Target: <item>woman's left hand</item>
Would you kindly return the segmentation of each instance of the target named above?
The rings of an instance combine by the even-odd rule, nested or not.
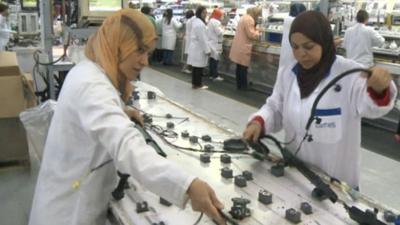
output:
[[[368,79],[367,82],[368,87],[371,87],[377,94],[381,94],[389,87],[392,80],[392,77],[390,73],[387,69],[380,67],[372,67],[370,70],[372,74]]]
[[[335,48],[341,47],[339,46],[343,43],[343,39],[339,37],[335,37],[334,40],[334,42]]]
[[[135,109],[131,107],[127,106],[124,110],[125,112],[131,120],[132,120],[136,123],[137,123],[142,126],[144,126],[144,121],[143,117],[138,110]]]

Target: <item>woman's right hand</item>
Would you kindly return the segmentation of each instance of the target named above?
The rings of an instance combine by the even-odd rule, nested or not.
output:
[[[218,223],[218,225],[225,225],[225,219],[220,215],[219,210],[223,210],[224,206],[218,199],[213,189],[205,182],[197,178],[192,181],[192,182],[188,189],[187,193],[191,201],[193,211],[199,211],[204,213]]]
[[[262,131],[262,127],[261,127],[260,123],[256,122],[257,121],[253,121],[251,122],[250,122],[243,133],[243,139],[250,141],[257,142],[260,136]]]
[[[132,121],[133,119],[133,121],[141,126],[144,126],[144,119],[143,117],[137,109],[136,111],[136,109],[129,106],[126,106],[124,110],[125,112]]]

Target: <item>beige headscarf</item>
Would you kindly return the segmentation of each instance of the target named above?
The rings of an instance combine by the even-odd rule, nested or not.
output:
[[[257,24],[258,18],[261,16],[262,12],[262,8],[260,7],[251,7],[253,8],[248,8],[246,12],[249,15],[254,19],[255,24]]]
[[[90,37],[85,49],[85,56],[102,67],[114,86],[121,92],[121,98],[125,101],[127,101],[133,89],[133,87],[127,79],[125,75],[119,70],[119,63],[122,61],[133,52],[139,49],[148,49],[151,42],[157,38],[154,27],[146,16],[137,10],[131,9],[122,9],[105,19],[102,25],[95,34]]]

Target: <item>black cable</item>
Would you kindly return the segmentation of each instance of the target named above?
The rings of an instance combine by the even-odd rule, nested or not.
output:
[[[330,88],[334,85],[336,84],[336,82],[348,75],[358,72],[364,72],[368,74],[369,77],[371,75],[371,71],[361,68],[355,68],[357,69],[352,69],[344,72],[340,74],[333,79],[323,88],[314,101],[312,106],[310,116],[307,122],[306,128],[307,132],[310,128],[312,122],[316,119],[314,115],[315,115],[316,108],[319,102],[322,97],[328,90]]]
[[[202,147],[201,143],[197,142],[198,146],[199,144],[200,150],[204,151],[203,150],[203,145]]]
[[[282,145],[283,143],[273,136],[271,135],[266,134],[261,136],[260,135],[260,139],[264,139],[262,138],[268,139],[273,141],[279,149],[281,152],[283,148]]]
[[[175,131],[167,129],[164,129],[162,126],[158,125],[151,124],[149,127],[159,135],[164,136],[162,137],[172,138],[176,138],[178,137],[178,133],[175,132]]]
[[[227,224],[238,225],[239,225],[238,222],[237,222],[226,213],[221,209],[218,209],[218,211],[223,218],[225,219]],[[215,220],[214,222],[216,223]]]
[[[185,118],[184,118],[179,122],[176,124],[179,125],[187,121],[189,121],[189,117]]]
[[[299,144],[294,154],[296,157],[297,155],[300,150],[302,146],[302,145],[308,136],[309,135],[305,135],[302,140]]]
[[[309,133],[310,128],[313,121],[317,119],[316,115],[315,117],[316,108],[320,100],[325,93],[340,80],[346,76],[359,72],[363,72],[367,73],[368,76],[371,76],[371,71],[361,68],[356,68],[344,72],[340,74],[330,81],[321,91],[317,96],[313,103],[311,110],[310,116],[309,117],[305,128],[306,130],[305,134],[300,144],[295,153],[296,156],[299,151],[300,151],[303,143],[308,137],[311,142],[312,138],[312,137]]]
[[[179,124],[189,120],[189,117],[185,117],[173,116],[167,117],[167,115],[157,115],[148,113],[143,110],[138,108],[135,106],[131,105],[131,107],[137,110],[154,118],[158,118],[171,119],[182,119],[182,121],[177,124]]]
[[[41,63],[39,60],[39,56],[38,54],[43,52],[39,50],[37,50],[33,53],[34,61],[38,63],[40,65],[46,66],[53,65],[62,60],[65,59],[66,55],[66,48],[64,48],[64,52],[63,53],[59,58],[54,61],[46,63]]]
[[[94,172],[94,171],[99,169],[104,166],[114,161],[112,160],[114,159],[110,159],[106,161],[95,167],[90,170],[90,173]]]
[[[203,216],[203,212],[202,212],[194,224],[194,225],[198,225],[200,222]]]
[[[282,146],[279,140],[274,137],[270,135],[263,135],[262,138],[266,138],[272,140],[280,150],[280,151],[282,155],[285,166],[289,165],[293,166],[305,177],[319,190],[326,196],[334,203],[338,200],[338,197],[336,193],[331,189],[329,185],[324,182],[323,181],[321,177],[307,167],[305,163],[304,163],[288,150],[282,147]]]
[[[150,126],[146,126],[146,128],[151,130],[152,131],[157,135],[168,145],[175,148],[182,150],[194,152],[209,153],[219,153],[221,154],[226,153],[235,154],[250,155],[250,153],[246,152],[239,152],[223,150],[203,150],[202,147],[203,146],[199,143],[198,143],[201,148],[202,149],[199,149],[188,147],[183,147],[175,144],[166,139],[166,137],[162,135],[163,131],[157,130],[161,128],[161,126],[157,125],[152,125]]]
[[[162,135],[168,138],[176,138],[178,137],[178,133],[174,132],[176,131],[170,130],[164,130],[162,133]]]

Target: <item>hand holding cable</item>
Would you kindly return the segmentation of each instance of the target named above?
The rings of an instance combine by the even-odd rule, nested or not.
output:
[[[214,191],[207,183],[197,178],[196,177],[190,185],[187,191],[187,193],[191,201],[192,207],[193,210],[203,212],[208,216],[214,220],[220,225],[226,224],[225,220],[220,214],[218,210],[223,209],[223,204],[218,200]]]
[[[368,77],[367,82],[367,86],[372,88],[377,94],[383,94],[384,91],[388,89],[392,80],[391,74],[390,73],[387,69],[380,67],[373,67],[369,70],[371,71],[371,75]]]
[[[131,107],[128,106],[124,108],[124,112],[128,115],[128,117],[136,123],[137,123],[141,126],[143,127],[144,125],[144,119],[142,115],[141,115],[139,111]]]
[[[247,126],[244,132],[243,133],[243,139],[247,140],[248,141],[257,142],[262,132],[262,128],[261,124],[256,121],[251,121]]]

